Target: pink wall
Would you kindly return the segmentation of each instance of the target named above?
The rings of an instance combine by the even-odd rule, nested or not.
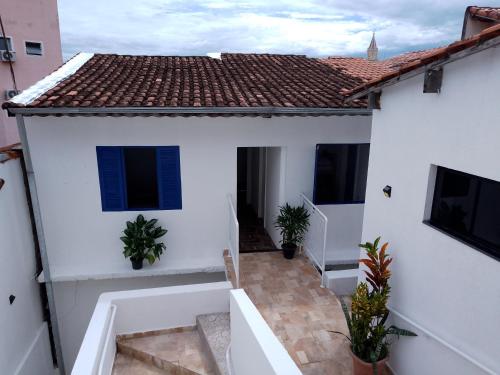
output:
[[[6,35],[13,38],[13,49],[16,53],[16,60],[13,64],[18,89],[22,90],[27,88],[50,73],[62,64],[62,58],[57,5],[57,0],[0,0],[0,14],[2,18]],[[15,119],[7,117],[7,112],[2,110],[0,114],[0,147],[9,144],[16,143],[19,139]],[[8,62],[0,62],[0,106],[5,100],[5,90],[14,88]],[[42,56],[26,55],[25,41],[42,42]]]

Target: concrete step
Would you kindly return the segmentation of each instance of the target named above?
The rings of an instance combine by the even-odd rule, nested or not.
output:
[[[206,347],[209,354],[215,365],[214,369],[217,375],[229,375],[226,359],[226,355],[230,342],[230,317],[229,313],[215,313],[213,314],[201,315],[196,318],[197,326],[200,336]]]
[[[117,338],[117,352],[156,367],[168,374],[185,375],[214,375],[213,363],[205,350],[201,339],[196,327],[182,327],[173,329],[129,335],[125,335]]]
[[[175,375],[175,372],[168,372],[165,370],[160,369],[154,366],[122,353],[117,353],[116,355],[112,372],[112,375],[128,375],[132,374],[143,375]]]
[[[326,279],[325,282],[327,287],[331,290],[338,296],[349,295],[353,294],[357,285],[359,269],[355,269],[340,270],[334,271],[329,271],[325,272]]]

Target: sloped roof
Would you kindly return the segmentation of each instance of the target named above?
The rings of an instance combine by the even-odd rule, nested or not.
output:
[[[482,32],[464,40],[457,41],[447,46],[435,49],[430,54],[425,54],[419,58],[411,62],[402,65],[398,68],[377,78],[375,78],[364,83],[353,89],[346,91],[344,95],[351,97],[357,97],[362,95],[355,95],[357,94],[364,93],[374,86],[380,87],[386,82],[402,75],[410,72],[434,62],[447,59],[452,55],[457,53],[477,46],[489,40],[500,37],[500,24],[498,24],[482,31]]]
[[[347,74],[358,78],[366,82],[380,77],[395,71],[404,65],[419,59],[439,49],[437,48],[426,50],[409,52],[389,58],[385,60],[377,61],[371,61],[364,58],[342,57],[336,57],[334,56],[322,59],[323,62],[333,67],[341,70]]]
[[[27,102],[13,100],[3,104],[3,108],[110,108],[176,107],[180,108],[227,107],[334,108],[365,108],[363,101],[346,104],[340,90],[353,88],[362,83],[361,79],[352,76],[339,69],[335,69],[327,66],[317,59],[299,55],[249,54],[233,54],[223,53],[220,59],[202,56],[138,56],[107,54],[96,54],[91,57],[80,67],[47,91],[42,92],[35,98]]]
[[[385,66],[379,61],[368,60],[364,58],[344,57],[337,57],[333,56],[321,60],[331,67],[339,69],[348,75],[356,77],[366,82],[370,80],[381,76],[391,71],[388,67]]]
[[[471,16],[476,18],[483,19],[498,21],[500,22],[500,7],[487,7],[471,6],[467,8],[467,10]]]

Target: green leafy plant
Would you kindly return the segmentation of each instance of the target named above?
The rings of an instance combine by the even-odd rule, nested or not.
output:
[[[282,238],[282,244],[294,244],[296,245],[301,243],[304,235],[308,228],[309,224],[309,214],[307,210],[303,205],[294,207],[286,203],[286,205],[278,207],[280,212],[275,222],[275,227],[280,229],[280,234]]]
[[[142,215],[138,215],[135,221],[126,221],[126,227],[123,232],[124,235],[120,238],[124,245],[123,255],[127,258],[131,258],[132,261],[141,261],[146,258],[150,264],[154,263],[156,259],[159,259],[166,247],[163,242],[158,243],[155,241],[167,233],[167,230],[157,226],[158,219],[146,220]]]
[[[390,293],[389,281],[391,274],[389,267],[393,259],[387,255],[388,242],[379,249],[380,236],[372,243],[368,242],[358,245],[366,250],[367,258],[359,260],[369,269],[364,271],[368,282],[359,283],[352,297],[351,314],[344,300],[340,298],[347,325],[349,332],[349,336],[337,331],[330,331],[343,335],[350,341],[352,353],[365,362],[372,363],[375,375],[377,371],[376,362],[388,357],[392,338],[403,336],[417,336],[415,333],[392,325],[387,328],[385,324],[389,315],[387,304]]]

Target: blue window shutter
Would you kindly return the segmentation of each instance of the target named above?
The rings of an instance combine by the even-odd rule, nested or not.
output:
[[[160,209],[182,209],[182,199],[181,184],[180,163],[179,146],[164,146],[162,147],[157,147],[157,174],[159,190],[159,195]]]
[[[102,211],[121,211],[126,209],[125,201],[126,201],[124,184],[123,153],[121,147],[96,146],[96,148],[98,165],[102,207]]]

